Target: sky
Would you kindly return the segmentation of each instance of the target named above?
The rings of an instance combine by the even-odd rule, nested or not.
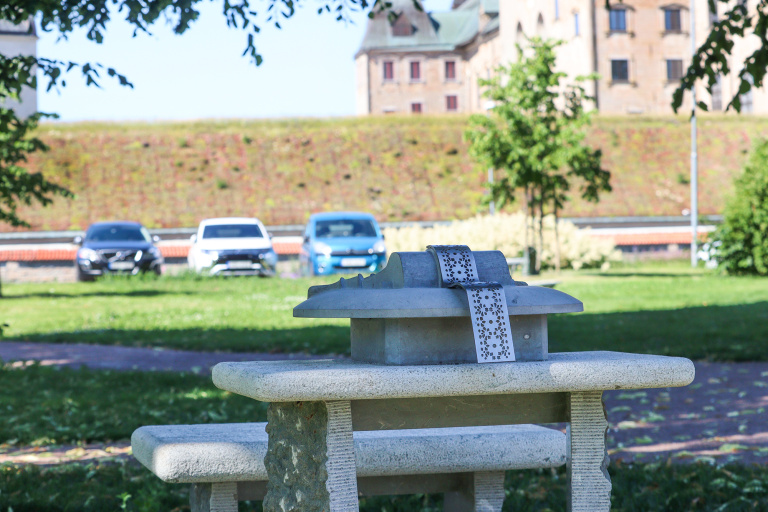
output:
[[[39,77],[38,106],[39,111],[58,113],[62,122],[90,120],[122,121],[127,120],[154,121],[211,118],[265,118],[351,116],[355,114],[355,74],[354,57],[364,34],[367,19],[364,13],[354,13],[352,25],[338,22],[329,14],[317,15],[318,0],[308,0],[280,29],[264,24],[254,43],[265,60],[258,68],[242,55],[246,45],[246,31],[227,29],[220,2],[201,2],[201,16],[184,35],[178,36],[162,21],[152,28],[152,35],[141,33],[132,38],[133,28],[115,13],[109,23],[102,45],[86,40],[84,31],[76,31],[63,40],[57,32],[38,31],[38,56],[76,62],[97,62],[116,69],[133,83],[134,88],[122,87],[114,80],[104,79],[100,88],[88,87],[76,72],[70,73],[63,88],[46,92],[46,78]],[[447,10],[450,6],[450,0],[426,0],[426,10]],[[266,2],[257,0],[255,6]]]

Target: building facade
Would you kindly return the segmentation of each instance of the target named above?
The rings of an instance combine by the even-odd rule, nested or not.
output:
[[[461,88],[466,96],[459,111],[482,112],[485,107],[476,79],[488,77],[498,65],[514,61],[518,58],[517,45],[525,46],[528,37],[536,36],[561,40],[563,44],[558,49],[557,67],[571,77],[593,75],[599,77],[586,83],[587,92],[595,98],[598,111],[609,114],[671,114],[672,95],[686,71],[691,59],[691,14],[687,2],[672,0],[616,0],[606,5],[605,0],[501,0],[490,7],[481,0],[469,0],[464,2],[456,1],[450,13],[421,13],[434,19],[459,12],[476,13],[478,21],[492,13],[494,31],[485,34],[478,22],[474,36],[458,41],[447,53],[464,68]],[[711,111],[722,111],[739,86],[738,72],[744,61],[760,43],[757,37],[736,40],[730,62],[731,74],[721,78],[711,96],[702,84],[697,85],[697,100],[705,102]],[[375,114],[385,112],[387,101],[393,107],[403,105],[412,89],[399,90],[395,96],[378,81],[358,81],[358,95],[370,98],[358,103],[358,114]],[[413,54],[415,47],[404,40],[402,45],[385,48],[375,45],[367,47],[368,33],[358,56],[358,71],[375,72],[382,62],[362,64],[362,58],[383,58],[395,61],[400,57]],[[695,0],[696,46],[704,42],[718,13],[709,11],[708,0]],[[742,96],[742,113],[768,113],[768,93],[762,87]],[[434,112],[445,111],[439,108],[440,97],[450,93],[438,79],[423,89],[421,102],[435,102]],[[369,31],[375,22],[379,31],[396,28],[383,17],[369,22]],[[686,95],[682,111],[690,110],[690,95]],[[758,0],[746,0],[748,9],[755,9]],[[394,108],[401,112],[408,108]]]
[[[32,18],[17,25],[5,20],[0,20],[0,55],[11,57],[21,55],[29,55],[36,56],[36,49],[37,39],[34,22]],[[20,96],[20,101],[8,100],[0,103],[4,107],[14,109],[18,117],[25,118],[37,111],[37,95],[35,90],[28,87],[24,87]]]
[[[379,13],[369,21],[364,39],[356,57],[357,89],[357,114],[417,113],[457,113],[477,110],[482,102],[477,83],[479,78],[488,76],[501,58],[499,42],[498,0],[455,0],[453,9],[449,12],[427,13],[414,7],[413,0],[396,0],[392,9],[397,14],[396,18],[385,13]]]

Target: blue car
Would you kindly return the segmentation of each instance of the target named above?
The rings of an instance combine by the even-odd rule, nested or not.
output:
[[[328,275],[336,273],[357,272],[377,272],[386,265],[386,248],[383,235],[374,217],[370,214],[358,212],[334,212],[315,214],[311,216],[305,230],[302,246],[299,257],[303,273],[307,275]]]

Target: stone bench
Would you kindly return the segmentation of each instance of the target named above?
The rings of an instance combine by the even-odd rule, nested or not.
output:
[[[445,492],[444,511],[449,512],[500,512],[504,498],[504,470],[558,467],[566,462],[566,439],[563,432],[533,425],[471,427],[353,432],[359,495],[363,496]],[[133,456],[165,482],[191,483],[190,504],[193,512],[236,512],[238,500],[262,500],[266,493],[267,473],[264,464],[268,441],[264,423],[143,426],[132,434]]]

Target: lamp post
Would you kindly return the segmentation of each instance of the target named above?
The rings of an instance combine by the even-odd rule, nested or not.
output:
[[[495,202],[493,197],[494,171],[494,167],[488,167],[488,176],[489,192],[491,196],[489,203],[489,213],[491,216],[495,214]],[[487,100],[484,105],[486,112],[486,116],[490,118],[491,111],[495,106],[495,102],[492,100]]]
[[[696,106],[696,93],[695,84],[691,89],[692,104],[691,117],[691,178],[690,182],[691,206],[690,211],[692,236],[691,245],[691,263],[692,267],[697,267],[697,234],[698,224],[697,177],[697,129]],[[690,0],[690,22],[691,46],[692,60],[696,53],[695,26],[695,0]]]

